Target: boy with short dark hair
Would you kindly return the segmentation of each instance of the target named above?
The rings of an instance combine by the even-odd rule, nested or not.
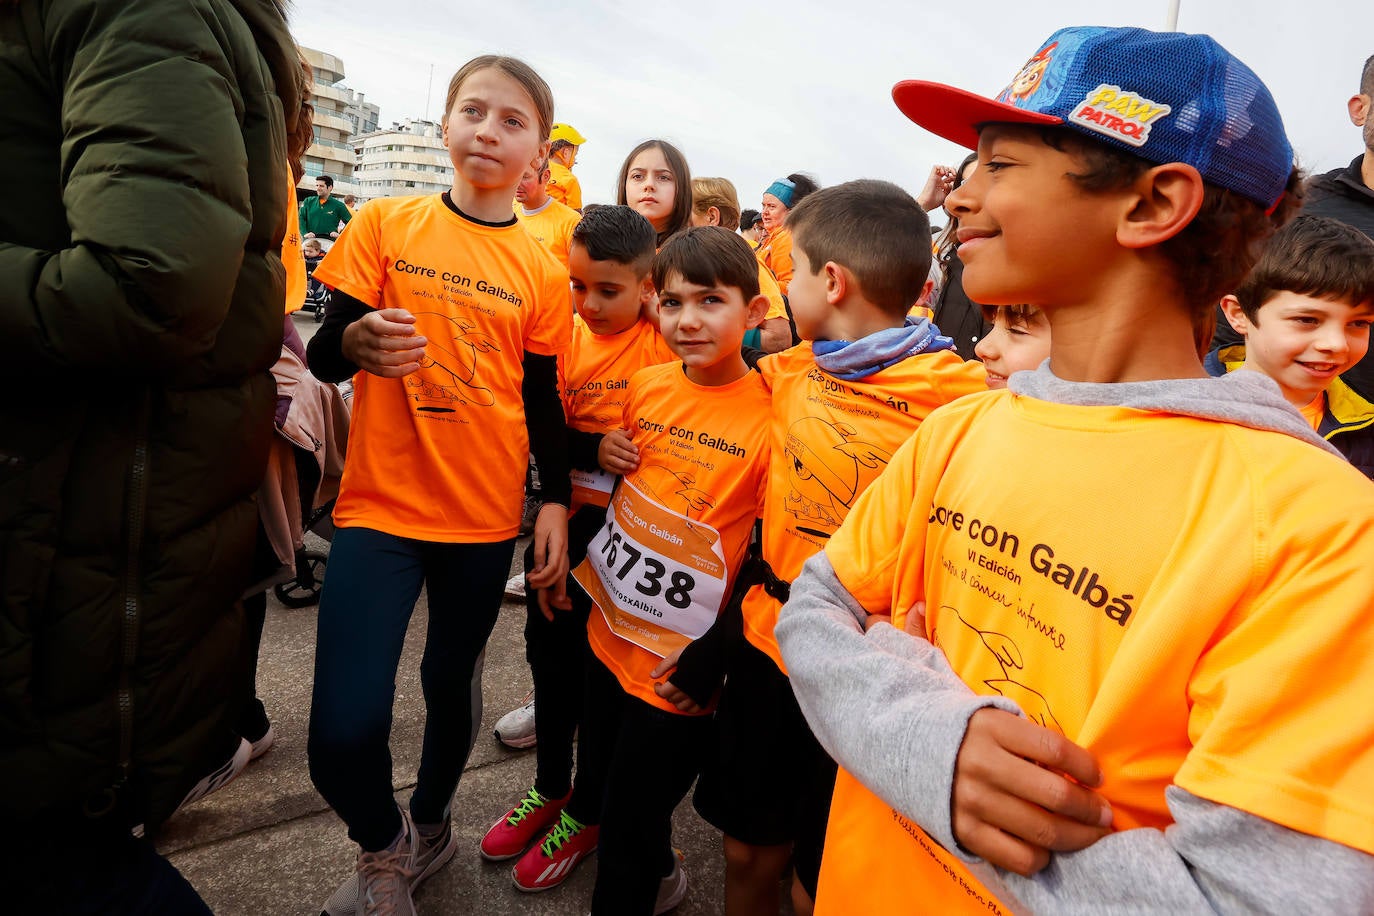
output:
[[[1012,377],[1008,390],[965,399],[929,416],[794,584],[776,630],[802,711],[843,768],[835,786],[817,913],[968,912],[1347,912],[1365,909],[1374,894],[1374,805],[1365,787],[1374,779],[1373,691],[1374,489],[1319,438],[1267,380],[1252,372],[1207,379],[1195,350],[1195,319],[1243,279],[1258,243],[1290,215],[1296,175],[1278,111],[1262,81],[1209,37],[1129,29],[1071,28],[1053,34],[996,101],[932,83],[901,82],[893,95],[916,123],[979,151],[978,170],[947,202],[957,219],[968,295],[984,304],[1029,304],[1044,311],[1052,328],[1050,364]],[[1038,822],[1046,810],[1111,822],[1110,834],[1072,855],[1058,854],[1057,830],[1004,828],[993,838],[1010,870],[995,869],[964,850],[986,840],[987,811]],[[870,614],[893,617],[864,631]]]
[[[797,707],[772,630],[789,585],[807,558],[822,549],[860,494],[933,408],[986,388],[981,363],[964,361],[931,322],[906,316],[928,285],[931,229],[924,211],[909,194],[891,183],[862,179],[822,190],[806,198],[789,214],[795,268],[789,300],[803,344],[759,361],[758,368],[773,396],[769,485],[763,508],[761,555],[742,576],[734,594],[742,603],[743,624],[731,628],[728,671],[717,717],[722,735],[704,767],[694,800],[700,814],[725,832],[726,914],[778,913],[779,881],[791,860],[795,870],[794,907],[801,913],[813,897],[835,765],[816,742]]]
[[[1233,295],[1223,296],[1222,309],[1229,323],[1246,341],[1211,354],[1206,366],[1215,375],[1239,367],[1262,372],[1277,383],[1285,398],[1299,410],[1316,431],[1367,476],[1374,478],[1374,405],[1350,388],[1339,376],[1368,351],[1371,320],[1374,316],[1374,242],[1355,228],[1330,218],[1302,215],[1276,234],[1253,270]]]
[[[585,832],[599,830],[598,869],[592,904],[593,913],[635,916],[666,912],[686,895],[686,874],[671,847],[671,815],[696,777],[712,728],[710,701],[695,702],[674,683],[690,664],[678,656],[714,624],[743,558],[761,500],[768,460],[768,394],[759,375],[749,370],[739,350],[745,331],[761,322],[768,300],[759,294],[757,265],[745,242],[728,229],[713,226],[686,229],[671,237],[654,260],[652,279],[658,293],[660,331],[680,361],[642,370],[630,379],[623,416],[629,436],[612,446],[608,436],[606,465],[624,474],[611,498],[607,522],[596,535],[575,575],[595,603],[586,629],[591,649],[584,714],[578,741],[578,772],[572,798],[546,844],[553,853],[545,867],[565,874]]]
[[[628,379],[640,370],[675,358],[653,324],[641,317],[641,309],[654,293],[649,274],[657,237],[649,221],[627,206],[602,207],[582,218],[573,231],[568,255],[571,289],[576,312],[569,349],[558,357],[558,383],[566,421],[573,488],[569,524],[569,563],[580,564],[592,536],[602,527],[616,473],[603,459],[603,443],[627,439],[622,424]],[[535,683],[536,778],[528,793],[490,827],[479,846],[483,857],[494,862],[521,857],[511,871],[514,883],[523,890],[540,890],[557,885],[564,876],[544,875],[547,858],[537,845],[521,858],[534,841],[558,823],[572,786],[573,737],[582,717],[582,689],[588,657],[586,627],[592,604],[583,592],[569,585],[570,609],[548,614],[541,610],[536,592],[526,589],[526,653]],[[533,568],[533,553],[528,554],[524,568]]]

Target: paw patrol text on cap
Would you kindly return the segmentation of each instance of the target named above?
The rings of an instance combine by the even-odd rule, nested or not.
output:
[[[1293,166],[1293,153],[1272,95],[1255,73],[1209,36],[1155,32],[1133,28],[1075,27],[1057,31],[1031,56],[995,100],[937,83],[904,80],[893,88],[894,102],[914,122],[961,145],[976,149],[979,126],[992,122],[1064,126],[1155,163],[1182,162],[1196,167],[1205,180],[1270,208],[1282,195]]]

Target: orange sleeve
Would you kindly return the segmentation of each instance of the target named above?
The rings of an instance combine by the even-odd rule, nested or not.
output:
[[[1271,559],[1251,591],[1261,597],[1249,613],[1236,616],[1198,660],[1188,686],[1189,730],[1196,740],[1174,780],[1177,785],[1203,798],[1249,812],[1291,828],[1374,854],[1374,803],[1367,789],[1374,774],[1374,716],[1351,711],[1366,706],[1374,693],[1374,631],[1369,622],[1374,583],[1369,547],[1374,541],[1374,515],[1367,513],[1368,498],[1351,503],[1330,486],[1321,493],[1289,487],[1274,494],[1275,502],[1309,506],[1307,512],[1265,512],[1268,529],[1251,545],[1230,545]],[[1345,511],[1331,514],[1331,507],[1339,503]]]
[[[770,245],[770,266],[781,290],[786,293],[794,273],[794,266],[792,254],[793,240],[791,233],[785,228],[779,231],[777,239]]]
[[[281,250],[281,259],[286,272],[287,281],[284,308],[285,314],[289,315],[303,307],[307,286],[307,277],[298,220],[294,206],[288,206],[285,218],[285,224]],[[295,186],[294,177],[289,162],[285,168],[285,175],[288,199],[293,205],[295,200]]]
[[[363,207],[356,218],[351,222],[347,233],[342,233],[316,269],[314,276],[322,282],[375,308],[380,307],[383,283],[387,265],[382,263],[381,251],[379,207]]]

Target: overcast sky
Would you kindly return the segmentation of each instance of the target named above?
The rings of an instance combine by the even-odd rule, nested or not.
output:
[[[295,0],[291,28],[300,43],[341,57],[349,86],[380,106],[382,124],[423,115],[433,67],[429,114],[440,119],[448,80],[461,63],[481,53],[509,53],[530,62],[554,89],[557,120],[572,124],[588,138],[576,165],[586,202],[613,202],[615,179],[624,156],[642,138],[664,137],[684,151],[694,175],[722,175],[737,184],[743,206],[757,208],[761,193],[773,179],[797,170],[812,173],[824,186],[859,177],[886,178],[917,192],[934,162],[955,164],[965,152],[907,122],[890,100],[891,85],[907,78],[938,80],[991,95],[999,91],[1053,30],[1068,25],[1133,25],[1162,30],[1168,13],[1168,0],[1137,2],[1067,0],[931,3],[840,0],[748,3],[713,0],[677,5],[611,0],[466,0]],[[1274,92],[1301,163],[1312,172],[1343,166],[1362,151],[1360,131],[1347,120],[1346,101],[1357,90],[1360,68],[1374,49],[1374,4],[1364,0],[1181,0],[1180,30],[1209,33],[1254,69]]]

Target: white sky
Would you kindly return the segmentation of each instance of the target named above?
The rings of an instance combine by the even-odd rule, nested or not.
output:
[[[881,0],[793,0],[786,2],[706,0],[680,5],[601,0],[295,0],[290,20],[297,41],[343,59],[347,85],[381,106],[381,125],[424,114],[432,64],[431,116],[439,119],[449,77],[463,62],[481,53],[512,53],[534,66],[554,89],[557,120],[570,123],[587,137],[576,166],[586,202],[613,202],[615,180],[624,155],[643,138],[664,137],[684,151],[694,176],[726,176],[738,186],[742,206],[757,208],[761,193],[773,179],[795,171],[809,172],[824,186],[859,177],[886,178],[917,193],[933,163],[956,164],[965,152],[907,122],[890,100],[891,85],[902,79],[933,79],[990,95],[998,91],[1053,30],[1070,25],[1131,25],[1163,29],[1169,3],[1071,0],[922,3]],[[1360,68],[1374,49],[1374,4],[1364,0],[1182,0],[1179,29],[1210,34],[1254,69],[1274,92],[1301,164],[1312,172],[1343,166],[1362,151],[1360,131],[1349,123],[1345,101],[1357,90]]]

